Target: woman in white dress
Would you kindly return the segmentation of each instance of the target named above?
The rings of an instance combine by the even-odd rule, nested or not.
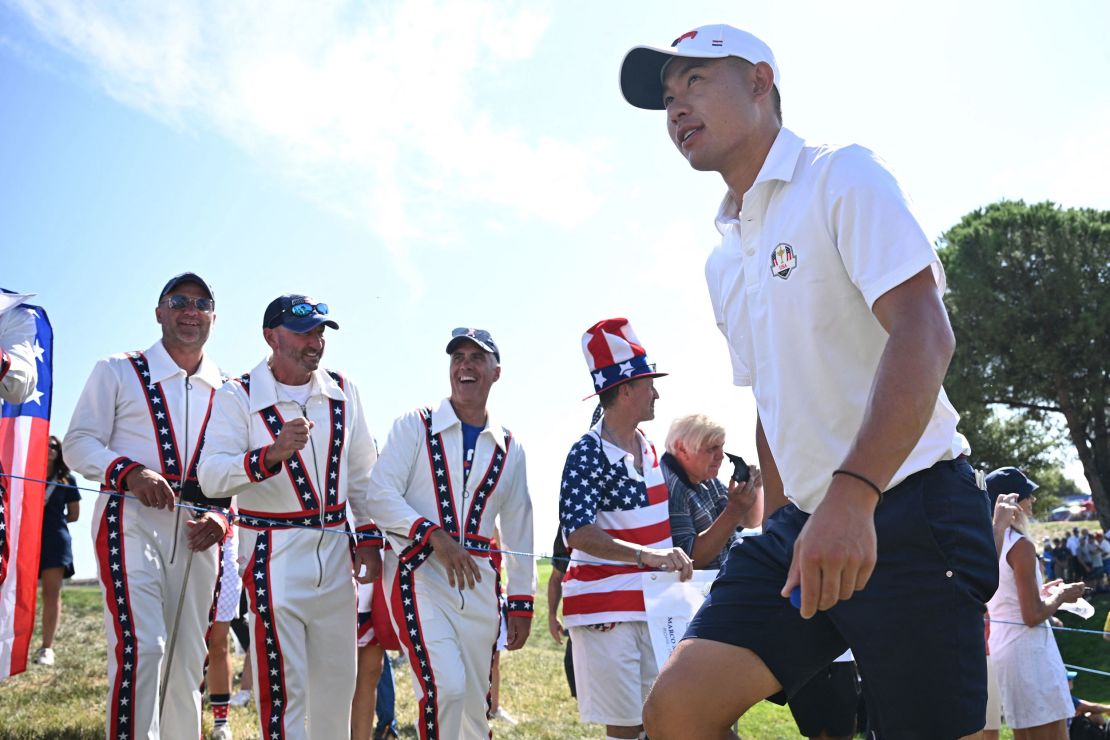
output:
[[[993,499],[1006,495],[1016,496],[1017,511],[1014,520],[1004,534],[1000,549],[998,590],[988,604],[991,621],[989,645],[992,662],[998,677],[1005,721],[1013,729],[1015,740],[1068,740],[1066,721],[1075,711],[1068,691],[1065,667],[1050,626],[1046,622],[1062,604],[1074,602],[1083,595],[1083,582],[1066,584],[1056,580],[1044,583],[1034,545],[1027,535],[1027,526],[1035,498],[1032,493],[1038,486],[1016,468],[1004,467],[987,475],[988,491]]]

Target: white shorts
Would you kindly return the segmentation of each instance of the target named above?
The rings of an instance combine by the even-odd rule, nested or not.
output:
[[[642,724],[642,708],[648,693],[657,676],[658,670],[646,622],[618,622],[609,631],[601,631],[586,627],[570,627],[580,721],[619,726],[637,726]]]
[[[231,622],[238,614],[242,584],[242,579],[237,565],[238,549],[238,528],[232,526],[232,536],[220,544],[221,569],[220,592],[216,607],[215,622]]]

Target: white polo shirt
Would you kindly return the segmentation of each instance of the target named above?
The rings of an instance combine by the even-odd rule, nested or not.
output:
[[[930,266],[941,292],[945,284],[942,266],[894,177],[873,153],[861,147],[806,146],[802,139],[783,127],[754,183],[744,197],[744,213],[727,194],[716,218],[722,241],[706,261],[706,277],[717,323],[729,345],[736,385],[752,385],[761,421],[788,496],[801,510],[812,513],[825,495],[833,471],[840,466],[861,425],[871,386],[888,335],[870,310],[879,296]],[[890,482],[891,488],[913,473],[970,450],[956,428],[958,417],[942,389],[924,434]]]

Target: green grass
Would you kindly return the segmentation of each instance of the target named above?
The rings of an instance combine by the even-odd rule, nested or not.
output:
[[[0,738],[61,740],[102,738],[106,689],[106,660],[100,592],[95,585],[65,588],[63,614],[56,642],[57,662],[53,669],[30,665],[28,671],[0,685]],[[515,728],[495,723],[494,730],[497,738],[568,740],[603,737],[603,727],[578,723],[577,708],[566,687],[562,665],[563,647],[556,645],[546,630],[547,612],[543,593],[551,566],[542,562],[533,631],[525,649],[502,655],[502,706],[520,722]],[[764,702],[752,709],[738,725],[742,738],[799,738],[788,709]],[[1057,636],[1065,662],[1110,672],[1110,647],[1099,636],[1058,631]],[[397,670],[397,709],[402,738],[418,737],[410,722],[416,713],[408,670]],[[1076,694],[1093,701],[1110,702],[1110,678],[1081,673],[1076,682]],[[1100,630],[1110,607],[1110,596],[1102,595],[1091,599],[1098,612],[1088,621],[1061,612],[1066,626]],[[257,738],[253,703],[244,708],[232,708],[230,715],[236,739]],[[209,712],[205,714],[206,730],[211,722]],[[37,632],[31,648],[39,645]],[[1013,737],[1004,728],[1002,738]]]

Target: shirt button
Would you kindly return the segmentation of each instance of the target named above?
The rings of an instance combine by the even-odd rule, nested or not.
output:
[[[953,577],[953,571],[949,570],[947,571],[946,572],[946,577],[950,578]]]

